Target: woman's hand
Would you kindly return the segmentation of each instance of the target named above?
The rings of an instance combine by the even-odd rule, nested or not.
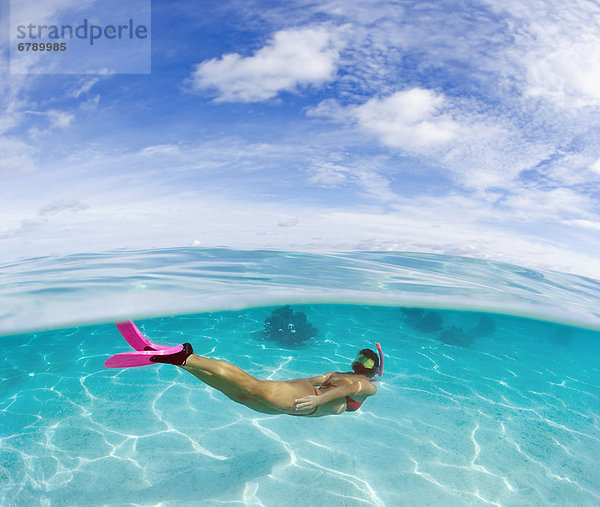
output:
[[[318,406],[318,396],[314,395],[310,395],[302,398],[295,399],[295,410],[298,411],[302,410],[313,409]]]

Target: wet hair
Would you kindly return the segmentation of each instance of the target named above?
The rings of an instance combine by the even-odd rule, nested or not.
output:
[[[374,360],[374,365],[369,369],[364,366],[361,362],[354,361],[352,364],[352,369],[355,373],[364,375],[368,377],[372,377],[378,372],[379,366],[379,357],[373,350],[369,349],[362,349],[358,354],[358,355],[362,354],[365,358]]]

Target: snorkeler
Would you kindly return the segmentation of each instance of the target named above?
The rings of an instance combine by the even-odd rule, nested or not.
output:
[[[343,373],[330,372],[316,377],[282,381],[260,380],[253,377],[236,366],[226,362],[205,357],[194,354],[192,346],[188,343],[174,347],[166,347],[154,344],[147,340],[132,321],[117,324],[118,329],[135,351],[113,355],[104,363],[107,368],[139,366],[160,363],[172,364],[181,367],[208,385],[220,391],[234,401],[261,413],[316,417],[341,414],[346,411],[356,411],[369,396],[376,394],[377,390],[373,383],[376,375],[381,376],[383,371],[383,354],[378,342],[377,347],[379,355],[370,349],[361,350],[352,365],[353,372]]]

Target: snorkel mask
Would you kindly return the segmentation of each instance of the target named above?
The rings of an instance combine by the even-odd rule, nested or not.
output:
[[[354,369],[354,364],[360,365],[366,370],[371,370],[375,364],[375,360],[371,358],[367,357],[363,354],[359,353],[357,357],[353,363],[353,371]],[[379,377],[381,377],[383,373],[383,363],[384,361],[382,349],[380,343],[376,343],[376,345],[379,357],[379,365],[378,370],[376,374]],[[374,377],[369,379],[371,382],[375,382],[379,379]]]
[[[370,370],[372,369],[376,362],[372,359],[367,357],[361,353],[359,353],[357,357],[354,361],[354,363],[357,363],[362,365],[365,369]]]

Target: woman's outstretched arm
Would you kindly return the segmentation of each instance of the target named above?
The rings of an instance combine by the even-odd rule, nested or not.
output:
[[[295,400],[295,406],[296,410],[301,410],[314,408],[320,405],[339,398],[343,398],[352,394],[365,396],[369,396],[376,393],[376,388],[373,384],[369,382],[354,381],[328,390],[323,394],[318,396],[314,395],[311,395],[301,398]]]

